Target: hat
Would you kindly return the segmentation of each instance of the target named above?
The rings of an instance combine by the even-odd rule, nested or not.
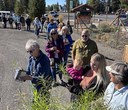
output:
[[[109,72],[113,73],[117,75],[121,75],[121,73],[117,72],[115,67],[115,69],[112,68],[112,66],[106,66],[106,70]]]

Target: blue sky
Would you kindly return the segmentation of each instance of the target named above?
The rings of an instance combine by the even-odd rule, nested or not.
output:
[[[64,5],[66,0],[46,0],[46,5],[56,4],[57,2],[61,5],[63,6]],[[81,4],[81,2],[86,3],[87,0],[79,0],[80,2]]]

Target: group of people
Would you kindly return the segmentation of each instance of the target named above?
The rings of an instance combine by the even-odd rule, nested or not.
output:
[[[39,37],[39,33],[42,32],[46,32],[47,33],[47,37],[49,40],[50,34],[51,29],[56,29],[58,33],[58,34],[62,34],[61,31],[61,30],[63,26],[67,26],[68,27],[68,31],[70,35],[73,33],[72,26],[71,28],[70,21],[69,22],[68,20],[66,25],[62,20],[57,19],[59,18],[54,19],[54,18],[49,19],[48,16],[46,19],[46,16],[45,18],[43,14],[42,17],[40,19],[37,17],[36,16],[33,23],[34,27],[34,31],[37,38]]]
[[[2,16],[2,20],[3,28],[7,28],[7,23],[11,26],[9,26],[12,30],[14,28],[13,24],[15,24],[15,29],[22,30],[20,29],[25,30],[25,23],[27,26],[27,30],[28,32],[31,28],[31,23],[32,21],[28,15],[26,18],[22,15],[17,15],[13,14],[13,15],[6,16],[4,15]]]
[[[41,79],[44,79],[49,84],[53,86],[55,86],[57,79],[55,74],[59,74],[59,77],[62,85],[66,87],[73,94],[79,95],[82,94],[87,91],[90,90],[94,91],[97,95],[101,93],[104,93],[104,102],[107,107],[112,110],[116,110],[119,109],[124,110],[128,110],[128,65],[124,62],[116,62],[109,66],[107,66],[105,56],[100,53],[98,53],[98,48],[96,42],[90,39],[90,33],[88,29],[83,30],[81,34],[81,37],[73,43],[73,41],[71,35],[67,26],[62,26],[62,27],[58,32],[56,27],[52,28],[51,29],[51,25],[49,30],[47,27],[49,34],[47,35],[49,35],[47,43],[45,50],[47,54],[46,56],[40,49],[40,47],[36,40],[31,40],[27,41],[26,46],[26,50],[30,55],[28,67],[27,71],[26,69],[27,76],[22,77],[23,80],[31,80],[31,81],[34,85],[38,91],[42,91],[41,87],[42,88],[44,89],[48,87],[44,87],[43,83],[39,83]],[[62,74],[59,70],[59,64],[62,64],[60,63],[64,63],[67,72],[70,77],[69,81],[64,83],[63,79]],[[68,56],[72,44],[73,44],[72,51],[72,64],[70,65],[66,62],[68,62]],[[52,85],[52,81],[54,82],[54,85]],[[51,83],[48,81],[52,80],[51,82]]]

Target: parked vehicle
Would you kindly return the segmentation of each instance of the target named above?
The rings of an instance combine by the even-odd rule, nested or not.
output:
[[[55,11],[51,11],[48,13],[54,17],[58,17],[60,15]]]
[[[48,16],[48,14],[44,14],[44,17],[47,18]]]
[[[0,22],[2,20],[2,16],[5,15],[5,17],[7,17],[11,14],[10,11],[0,11]]]

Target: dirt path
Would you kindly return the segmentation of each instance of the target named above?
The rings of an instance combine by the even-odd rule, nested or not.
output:
[[[13,76],[14,78],[15,69],[19,67],[27,68],[26,67],[28,55],[25,50],[25,43],[26,43],[28,39],[33,38],[35,39],[35,37],[33,33],[29,32],[14,30],[5,29],[0,29],[0,110],[24,110],[21,105],[21,99],[19,91],[21,92],[23,96],[29,96],[30,92],[29,81],[27,82],[22,83],[14,81]],[[113,49],[102,44],[98,43],[99,52],[103,54],[107,57],[117,60],[121,60],[122,56],[122,51]],[[70,94],[67,89],[66,89],[63,87],[57,87],[52,89],[52,94],[60,98],[60,101],[66,104],[68,104],[70,101]],[[42,35],[41,37],[38,41],[41,47],[41,49],[43,52],[46,44],[46,40],[45,40]],[[79,35],[75,34],[72,35],[74,39],[77,39]],[[109,63],[111,63],[110,60]]]

